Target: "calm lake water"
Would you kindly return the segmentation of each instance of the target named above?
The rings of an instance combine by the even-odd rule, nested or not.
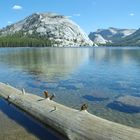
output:
[[[140,128],[140,111],[134,112],[128,112],[123,108],[121,109],[117,107],[110,107],[109,105],[113,103],[118,97],[123,96],[130,95],[140,97],[140,48],[123,48],[117,47],[109,48],[100,48],[0,48],[0,81],[7,83],[7,82],[16,87],[20,89],[25,88],[29,92],[36,94],[43,97],[43,91],[47,90],[51,93],[55,93],[56,96],[55,101],[74,108],[79,109],[81,104],[88,103],[89,107],[89,112],[112,121],[118,122],[127,125]]]

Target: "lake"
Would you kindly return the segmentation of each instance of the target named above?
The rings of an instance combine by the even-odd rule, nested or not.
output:
[[[134,97],[140,100],[140,48],[136,47],[131,48],[129,47],[122,48],[120,47],[100,47],[96,48],[0,48],[0,81],[7,83],[19,89],[23,88],[27,91],[40,96],[43,96],[43,91],[48,90],[50,94],[55,94],[56,96],[54,100],[60,103],[78,110],[83,103],[88,103],[88,111],[91,113],[106,119],[134,127],[140,128],[140,106],[136,106],[134,100],[131,105],[129,104],[121,104],[117,102],[121,100],[121,97],[125,98],[126,96]],[[12,112],[8,113],[2,108],[8,108],[7,110],[11,110],[9,108],[4,101],[0,101],[0,111],[4,114],[1,116],[11,116]],[[13,117],[7,117],[7,123],[11,123]],[[24,125],[19,123],[17,127]],[[31,120],[28,120],[28,124],[30,124]],[[15,118],[15,122],[16,120],[19,118]],[[24,127],[29,127],[25,125]],[[18,114],[18,111],[15,112]]]

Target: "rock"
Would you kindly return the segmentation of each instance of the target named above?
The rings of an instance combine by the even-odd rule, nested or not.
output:
[[[119,46],[117,45],[126,46],[135,46],[133,47],[138,46],[140,46],[140,29],[136,30],[133,34],[131,34],[128,36],[127,36],[124,38],[113,44],[115,45]]]
[[[94,43],[99,44],[106,44],[108,41],[103,38],[100,34],[94,34],[90,33],[89,37]]]
[[[60,15],[53,13],[36,13],[16,23],[6,27],[0,30],[0,36],[3,36],[12,35],[16,33],[23,33],[24,36],[30,35],[34,35],[52,40],[58,43],[53,45],[55,46],[61,46],[59,47],[68,46],[92,46],[93,44],[92,42],[80,27],[75,23],[72,20],[68,19],[68,17]]]
[[[140,97],[136,97],[128,95],[124,96],[122,96],[118,98],[113,102],[107,105],[109,108],[117,110],[122,112],[129,113],[139,113],[140,111]]]
[[[94,42],[100,44],[106,44],[104,43],[111,42],[109,43],[113,42],[116,42],[121,39],[126,37],[132,34],[137,30],[133,29],[122,29],[110,27],[109,29],[99,29],[95,32],[91,32],[89,35],[89,37],[92,41],[96,41]]]
[[[97,96],[87,95],[85,95],[81,97],[83,97],[83,98],[89,101],[104,101],[110,99],[106,97],[97,97],[99,96],[95,97]]]
[[[118,98],[116,101],[126,105],[137,107],[139,107],[140,109],[140,98],[138,97],[136,97],[128,95],[127,96],[123,96]]]

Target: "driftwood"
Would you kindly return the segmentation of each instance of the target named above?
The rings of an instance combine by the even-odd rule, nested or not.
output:
[[[83,111],[73,109],[60,104],[48,99],[45,99],[36,95],[30,94],[28,93],[22,94],[22,89],[21,91],[17,89],[12,87],[12,86],[1,83],[0,84],[0,96],[7,100],[21,109],[25,111],[43,123],[67,137],[68,139],[73,140],[140,140],[140,129],[138,129],[119,124],[106,120],[91,114],[86,111],[82,110]]]

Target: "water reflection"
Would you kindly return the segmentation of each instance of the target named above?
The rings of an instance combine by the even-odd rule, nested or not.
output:
[[[19,49],[15,48],[13,50],[11,49],[6,49],[8,50],[4,52],[6,53],[0,53],[0,59],[1,63],[7,64],[14,67],[30,72],[31,74],[38,75],[43,74],[52,77],[59,75],[59,76],[62,75],[68,74],[72,72],[85,61],[88,55],[88,50],[83,51],[82,49],[80,50],[76,49],[74,50],[69,48],[65,49],[51,48],[39,48],[41,49],[34,48],[22,49],[24,48]]]
[[[126,63],[130,63],[132,60],[138,63],[139,64],[140,64],[139,57],[140,57],[140,53],[139,48],[123,48],[123,49],[120,47],[116,48],[104,48],[92,49],[92,51],[90,51],[90,59],[93,59],[95,62],[95,60],[99,62],[100,61],[106,61],[111,63],[120,62],[125,64]]]
[[[108,65],[113,64],[120,63],[125,65],[126,64],[132,63],[132,61],[138,65],[140,64],[139,58],[140,56],[140,51],[136,51],[139,49],[137,48],[132,49],[110,48],[100,48],[96,49],[90,48],[38,48],[14,48],[10,49],[6,48],[8,49],[1,49],[0,56],[0,63],[2,63],[22,69],[31,73],[32,74],[42,74],[42,73],[46,75],[63,75],[71,73],[78,69],[81,65],[83,65],[87,62],[92,62],[110,64]]]

